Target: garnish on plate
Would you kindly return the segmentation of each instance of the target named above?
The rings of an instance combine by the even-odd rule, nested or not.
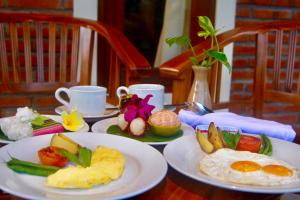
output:
[[[126,131],[130,134],[134,136],[140,136],[144,135],[146,128],[148,119],[151,114],[152,110],[156,107],[148,104],[149,99],[153,96],[152,95],[148,95],[143,99],[134,94],[130,97],[126,99],[126,100],[123,104],[121,110],[122,113],[118,116],[118,124],[120,128],[124,131]]]
[[[155,134],[160,136],[164,136],[166,137],[174,135],[180,130],[181,124],[180,120],[177,115],[177,114],[171,111],[165,110],[154,113],[154,114],[151,115],[148,121],[151,131]]]
[[[84,122],[82,114],[76,110],[72,110],[69,114],[67,112],[63,111],[61,114],[63,121],[63,126],[66,130],[73,131],[77,131],[83,127],[84,126]]]
[[[37,114],[37,116],[33,119],[31,120],[31,124],[37,126],[41,126],[45,124],[45,120],[46,121],[50,119],[44,116],[39,115],[41,114]]]
[[[272,145],[270,139],[263,133],[260,138],[255,136],[245,135],[240,134],[239,132],[233,133],[226,131],[222,131],[211,122],[209,126],[207,137],[201,130],[197,130],[196,136],[199,143],[202,149],[207,153],[211,153],[219,149],[228,148],[239,151],[246,151],[263,154],[270,156],[272,155]]]
[[[145,133],[144,133],[143,137],[134,137],[127,132],[122,130],[121,129],[118,125],[114,124],[116,125],[112,125],[107,129],[107,133],[115,135],[124,136],[124,137],[133,138],[136,140],[143,142],[167,142],[173,140],[182,136],[183,135],[183,131],[180,129],[173,135],[168,137],[156,135],[149,129],[146,129]]]
[[[117,123],[112,125],[107,129],[107,133],[112,134],[133,138],[140,141],[147,142],[164,142],[169,141],[182,136],[183,132],[180,128],[180,121],[176,113],[169,111],[164,110],[156,113],[152,114],[152,110],[156,107],[155,106],[149,105],[148,102],[153,95],[148,95],[143,99],[134,94],[129,94],[122,98],[120,103],[121,109],[121,114],[118,116]],[[152,120],[149,119],[152,118]]]
[[[53,146],[49,146],[43,148],[38,151],[38,155],[39,159],[42,164],[54,166],[59,167],[63,167],[67,165],[68,159],[64,156],[60,154],[59,149],[59,148]]]
[[[59,167],[52,166],[41,164],[31,162],[20,160],[16,158],[12,157],[8,162],[6,162],[7,167],[16,172],[19,173],[34,175],[39,176],[44,176],[46,177],[54,173],[60,169]]]
[[[63,126],[59,123],[51,119],[41,115],[37,112],[27,107],[18,108],[15,116],[5,118],[1,120],[0,127],[1,128],[0,133],[0,138],[6,140],[14,141],[28,137],[46,134],[52,133],[63,132],[64,130]]]

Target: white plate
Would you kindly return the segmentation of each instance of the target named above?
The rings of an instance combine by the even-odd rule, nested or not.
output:
[[[57,115],[42,115],[45,116],[51,119],[60,123],[62,123],[62,119],[61,116]],[[77,131],[75,132],[88,132],[89,130],[89,125],[86,123],[84,123],[84,126],[80,129]],[[6,144],[15,142],[16,141],[12,141],[1,139],[0,138],[0,143],[2,143]],[[1,124],[1,120],[6,119],[4,118],[0,118],[0,122]]]
[[[116,124],[117,124],[117,117],[113,117],[115,118],[110,118],[102,120],[99,121],[94,124],[93,124],[91,128],[92,132],[99,133],[107,133],[106,130],[107,130],[109,126]],[[193,135],[195,134],[195,130],[190,126],[184,123],[182,123],[181,128],[183,132],[183,136],[189,135]],[[164,145],[169,143],[171,141],[167,141],[165,142],[144,142],[151,145]]]
[[[110,117],[115,115],[120,112],[118,111],[120,110],[107,110],[103,113],[105,114],[99,115],[88,115],[82,116],[85,118],[97,118]],[[65,106],[63,105],[55,108],[55,112],[58,114],[60,114],[64,111],[69,112],[69,109]],[[107,109],[108,108],[112,108],[117,107],[110,104],[106,104]]]
[[[223,188],[240,191],[260,193],[279,193],[300,192],[300,182],[292,184],[281,186],[272,186],[268,187],[264,186],[258,186],[235,184],[218,180],[210,177],[206,175],[199,170],[199,163],[205,154],[201,149],[197,141],[195,136],[187,136],[175,140],[167,145],[164,149],[163,153],[167,161],[174,169],[183,174],[191,178],[205,183]],[[272,157],[285,161],[289,163],[299,169],[300,167],[300,145],[282,140],[270,138],[273,146],[273,153]]]
[[[125,155],[126,161],[125,167],[122,176],[118,179],[106,185],[101,185],[88,189],[61,189],[51,188],[44,185],[46,178],[16,173],[9,169],[4,163],[0,163],[0,189],[11,194],[27,199],[70,199],[74,200],[113,199],[121,199],[128,198],[146,191],[158,184],[164,177],[167,171],[167,164],[163,156],[157,150],[150,146],[141,142],[127,138],[113,135],[103,134],[81,133],[74,134],[70,133],[65,134],[81,145],[94,150],[98,145],[102,145],[120,150]],[[37,152],[40,148],[48,146],[52,135],[43,135],[18,141],[7,145],[0,149],[0,160],[10,160],[9,154],[16,158],[33,162],[37,162]]]

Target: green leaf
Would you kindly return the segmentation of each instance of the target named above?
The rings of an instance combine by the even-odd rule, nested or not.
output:
[[[208,53],[208,55],[218,60],[219,61],[223,62],[227,62],[227,59],[226,55],[222,52],[221,52],[214,50],[209,50]]]
[[[166,43],[170,46],[173,46],[171,45],[176,44],[182,46],[188,46],[189,42],[190,44],[190,39],[186,36],[182,35],[184,36],[171,37],[166,39]]]
[[[38,115],[35,119],[31,120],[31,124],[34,125],[38,126],[42,126],[47,119],[48,121],[48,118],[44,116]]]
[[[235,134],[232,134],[226,131],[222,131],[222,135],[225,142],[228,147],[232,149],[236,149],[236,147],[240,139],[240,134],[239,132]]]
[[[200,65],[201,66],[205,67],[209,67],[208,62],[207,60],[203,60]]]
[[[192,57],[190,57],[190,59],[193,65],[199,65],[199,63],[197,59],[198,58]]]
[[[203,31],[198,31],[200,32],[197,32],[198,37],[204,37],[205,39],[209,36],[211,35],[207,32]]]
[[[123,132],[119,126],[117,125],[111,125],[107,130],[107,132],[111,134],[115,134],[122,133]]]
[[[230,74],[232,70],[232,67],[229,63],[226,56],[223,52],[221,52],[214,50],[209,50],[208,53],[208,55],[219,61],[226,66],[229,72]]]
[[[240,134],[238,131],[237,133],[232,135],[234,135],[234,148],[235,150],[240,139]]]
[[[12,140],[11,140],[5,135],[1,129],[0,127],[0,139],[3,140],[14,141]]]
[[[130,138],[143,142],[165,142],[173,140],[182,136],[183,135],[183,131],[182,130],[178,130],[178,131],[175,135],[167,137],[159,136],[154,134],[149,130],[151,129],[147,129],[144,136],[140,137],[135,137],[129,134],[128,132],[124,131],[121,130],[118,125],[112,125],[107,129],[107,133],[121,136]]]
[[[216,34],[216,31],[213,26],[210,20],[207,16],[198,16],[198,23],[199,25],[207,34],[212,36]]]

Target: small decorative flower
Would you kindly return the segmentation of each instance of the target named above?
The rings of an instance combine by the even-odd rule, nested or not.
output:
[[[63,124],[62,124],[65,129],[71,131],[76,131],[80,129],[84,126],[84,121],[81,113],[76,110],[72,110],[70,114],[69,114],[64,111],[61,115],[63,119]]]
[[[137,95],[133,95],[130,100],[125,107],[124,111],[125,119],[129,123],[136,118],[139,117],[145,120],[146,121],[151,114],[152,110],[156,107],[148,104],[149,99],[153,96],[149,94],[144,99],[138,98],[138,96]]]

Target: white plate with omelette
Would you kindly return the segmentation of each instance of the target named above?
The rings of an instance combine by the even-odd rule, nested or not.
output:
[[[90,200],[97,199],[122,199],[131,197],[144,192],[152,188],[162,180],[166,174],[167,170],[167,164],[163,156],[157,150],[150,146],[141,142],[123,137],[105,134],[77,133],[64,133],[69,137],[82,146],[85,146],[93,150],[100,145],[120,151],[125,157],[125,165],[121,177],[105,185],[98,185],[88,189],[60,189],[46,186],[46,178],[42,177],[16,173],[7,167],[3,161],[11,160],[8,153],[12,156],[19,159],[38,163],[37,151],[43,147],[49,146],[51,135],[46,135],[23,139],[7,145],[0,149],[0,159],[3,163],[0,163],[0,189],[13,195],[27,199],[63,199],[82,200],[86,199]]]
[[[187,176],[198,181],[223,188],[240,191],[260,193],[281,193],[300,192],[300,177],[299,173],[300,165],[300,157],[298,156],[300,152],[300,145],[282,140],[273,138],[270,138],[273,146],[273,154],[271,157],[259,154],[254,154],[244,151],[236,151],[229,149],[218,150],[217,153],[207,154],[203,152],[197,140],[195,134],[177,139],[170,143],[166,146],[163,153],[167,161],[174,169]],[[239,169],[240,171],[233,169],[233,163],[239,163],[245,161],[255,163],[261,166],[261,168],[254,169],[250,172],[242,172],[244,169]],[[283,167],[286,171],[281,172]],[[277,168],[273,168],[275,164]],[[277,167],[281,165],[281,169]],[[263,186],[259,184],[265,184]]]

